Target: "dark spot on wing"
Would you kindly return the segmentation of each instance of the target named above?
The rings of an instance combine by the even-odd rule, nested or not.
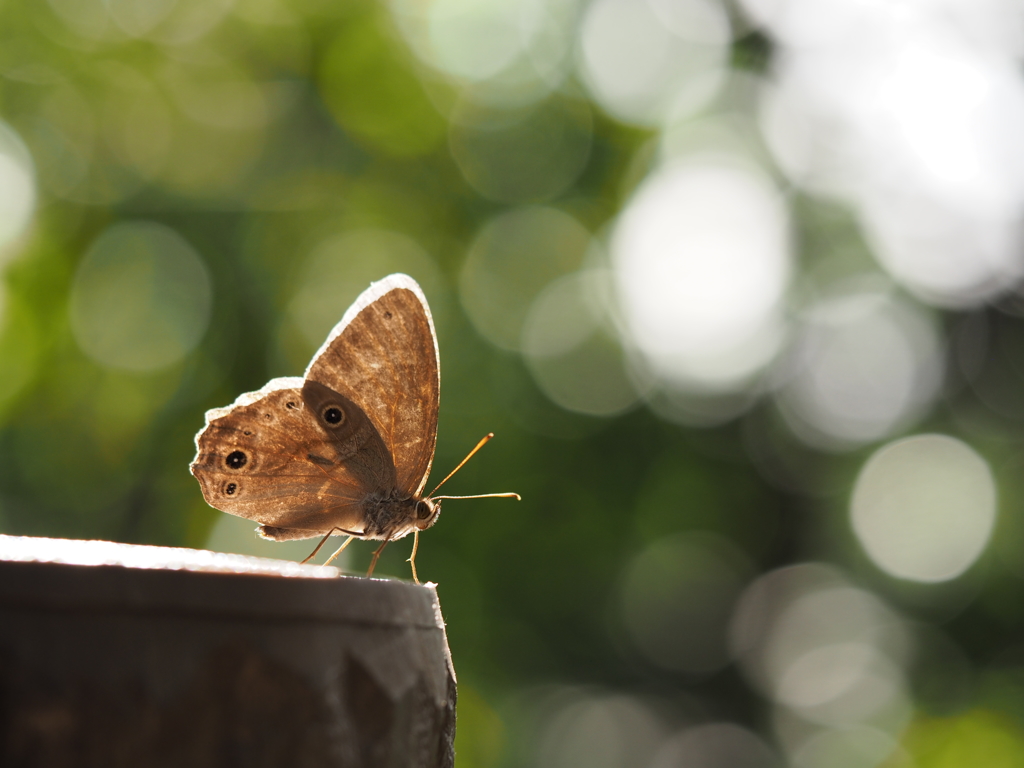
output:
[[[226,457],[225,462],[228,467],[232,469],[240,469],[247,463],[248,459],[247,455],[243,451],[235,450]]]

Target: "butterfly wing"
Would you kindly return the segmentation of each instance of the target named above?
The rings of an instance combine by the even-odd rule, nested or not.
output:
[[[320,384],[296,378],[274,379],[259,391],[241,395],[232,406],[208,411],[206,427],[196,436],[197,455],[191,467],[209,504],[223,511],[252,520],[279,532],[272,538],[305,538],[320,535],[336,527],[352,531],[364,530],[363,499],[374,490],[395,487],[395,473],[387,448],[365,414],[352,401]]]
[[[414,279],[402,274],[394,274],[374,283],[353,304],[314,357],[305,375],[306,379],[318,382],[354,402],[367,416],[376,428],[392,458],[396,473],[396,490],[419,496],[425,485],[435,450],[440,386],[437,342],[431,315],[422,291]]]

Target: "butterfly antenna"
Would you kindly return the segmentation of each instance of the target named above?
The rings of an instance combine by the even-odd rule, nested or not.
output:
[[[443,496],[429,497],[435,501],[445,499],[469,499],[492,498],[513,498],[517,500],[521,500],[521,496],[517,493],[511,492],[504,492],[502,493],[496,493],[462,496]]]
[[[446,482],[464,466],[486,443],[494,437],[494,433],[487,433],[458,465],[428,494],[427,498],[433,498],[433,494]]]

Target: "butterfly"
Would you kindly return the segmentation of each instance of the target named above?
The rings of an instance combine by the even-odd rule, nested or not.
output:
[[[437,340],[429,307],[420,286],[408,275],[394,274],[371,284],[345,313],[311,361],[303,377],[274,378],[258,391],[241,394],[232,405],[207,411],[205,427],[196,435],[197,454],[190,467],[207,502],[216,509],[257,522],[259,536],[276,541],[323,537],[306,562],[314,556],[332,534],[349,536],[327,562],[333,561],[355,538],[380,540],[367,574],[371,575],[383,548],[392,541],[414,533],[411,563],[414,581],[419,582],[415,564],[419,533],[437,523],[443,499],[500,497],[520,499],[514,492],[468,496],[433,496],[494,434],[487,435],[430,494],[423,495],[435,452],[440,384]]]

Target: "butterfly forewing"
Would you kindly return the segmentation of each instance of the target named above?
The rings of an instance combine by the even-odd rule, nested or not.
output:
[[[323,384],[358,405],[376,428],[394,462],[396,491],[419,496],[426,482],[435,449],[440,386],[436,337],[431,316],[419,286],[408,276],[393,275],[373,285],[361,296],[334,330],[307,370],[306,378]]]

